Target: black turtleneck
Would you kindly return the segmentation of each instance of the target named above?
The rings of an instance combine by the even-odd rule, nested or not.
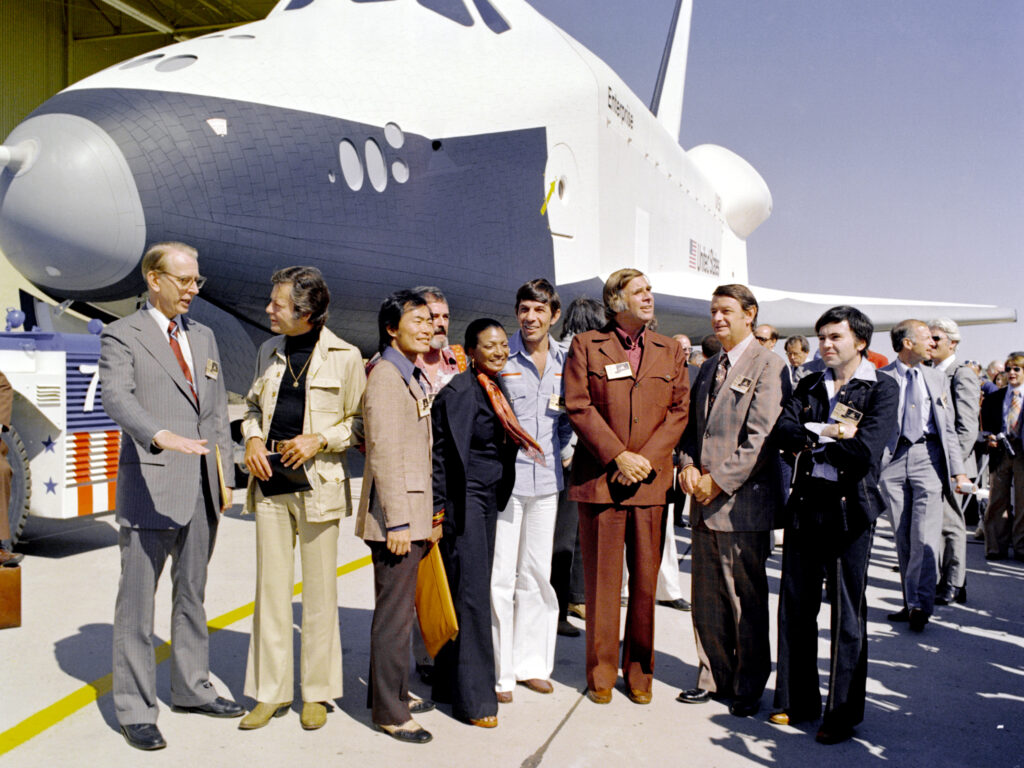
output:
[[[276,405],[268,435],[269,441],[290,439],[302,433],[305,408],[306,389],[305,382],[308,372],[308,364],[314,348],[319,338],[320,328],[300,335],[285,337],[284,355],[286,359],[286,366],[282,377]]]

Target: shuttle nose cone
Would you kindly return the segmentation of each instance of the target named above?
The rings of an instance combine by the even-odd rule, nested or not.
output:
[[[0,248],[9,261],[32,283],[55,294],[76,299],[115,299],[141,291],[141,277],[135,290],[112,288],[136,271],[145,245],[145,221],[139,193],[126,159],[113,139],[94,122],[70,114],[47,114],[31,117],[14,129],[4,146],[28,150],[28,160],[0,171]]]

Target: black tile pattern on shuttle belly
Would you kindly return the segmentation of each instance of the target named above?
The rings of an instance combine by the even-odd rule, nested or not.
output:
[[[130,89],[83,89],[58,94],[34,113],[61,112],[79,115],[100,125],[120,145],[135,178],[145,214],[148,242],[175,238],[196,245],[211,280],[203,294],[263,325],[269,272],[287,264],[315,264],[326,274],[335,296],[330,328],[367,351],[377,345],[375,319],[381,298],[396,288],[425,283],[444,286],[455,311],[453,339],[470,319],[485,313],[511,320],[509,291],[532,277],[554,275],[553,248],[546,218],[538,214],[547,159],[545,129],[537,128],[471,136],[430,138],[406,132],[404,145],[396,151],[385,142],[383,127],[258,104],[186,94]],[[375,138],[389,163],[400,158],[409,167],[409,180],[402,185],[391,179],[382,194],[366,183],[355,193],[342,180],[337,145],[346,138],[362,149],[367,138]],[[227,136],[218,136],[206,122],[210,117],[227,119]]]

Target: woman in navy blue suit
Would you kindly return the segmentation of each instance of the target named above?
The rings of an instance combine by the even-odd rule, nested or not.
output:
[[[443,513],[443,535],[440,546],[459,624],[459,636],[444,646],[435,659],[434,701],[451,703],[455,717],[484,728],[497,726],[497,706],[490,608],[490,577],[493,558],[497,514],[508,502],[514,482],[514,463],[520,440],[529,440],[511,414],[498,377],[508,358],[508,337],[497,320],[477,319],[468,326],[464,345],[472,366],[453,378],[435,399],[432,409],[433,433],[433,490],[435,515]]]

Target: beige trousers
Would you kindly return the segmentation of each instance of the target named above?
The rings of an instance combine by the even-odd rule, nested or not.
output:
[[[297,536],[302,572],[302,613],[300,670],[302,701],[307,702],[327,701],[342,696],[342,663],[337,598],[337,548],[339,520],[317,523],[306,522],[303,494],[286,494],[265,498],[256,492],[257,578],[254,619],[247,664],[245,694],[263,703],[285,703],[293,700],[294,677],[293,620],[294,549]]]

